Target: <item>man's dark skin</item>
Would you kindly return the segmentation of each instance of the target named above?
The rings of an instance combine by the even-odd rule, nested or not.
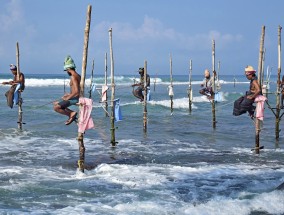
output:
[[[79,74],[72,68],[67,68],[66,71],[70,77],[70,92],[69,94],[65,94],[62,98],[63,100],[67,100],[71,99],[75,97],[79,97],[80,91],[80,82],[81,78]],[[62,109],[58,102],[55,102],[54,105],[54,110],[59,113],[65,115],[69,117],[69,119],[75,116],[76,114],[76,112],[71,110],[68,108]]]

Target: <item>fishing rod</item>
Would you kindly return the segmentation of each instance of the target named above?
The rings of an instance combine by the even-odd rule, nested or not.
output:
[[[94,65],[94,61],[93,59],[92,64],[91,78],[90,83],[89,96],[90,100],[92,97],[93,83],[93,79]]]
[[[37,109],[45,106],[55,102],[60,99],[62,99],[60,98],[62,97],[58,98],[49,102],[39,106],[35,106],[34,108],[31,109]]]
[[[126,88],[133,87],[132,85],[126,85],[128,86],[118,87],[115,89],[122,89]]]
[[[13,81],[9,81],[11,82],[4,82],[0,83],[2,85],[11,85]]]

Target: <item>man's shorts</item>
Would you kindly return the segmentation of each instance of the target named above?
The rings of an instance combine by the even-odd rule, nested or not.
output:
[[[77,105],[75,104],[79,102],[79,98],[77,97],[67,100],[62,100],[57,104],[60,105],[61,109],[64,109],[72,105]]]

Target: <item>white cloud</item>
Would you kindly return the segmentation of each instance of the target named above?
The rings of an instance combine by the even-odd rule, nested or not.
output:
[[[144,21],[141,26],[139,26],[136,28],[132,25],[128,23],[123,23],[115,22],[111,23],[106,21],[102,22],[95,26],[93,33],[98,40],[100,40],[106,36],[106,33],[110,27],[113,29],[113,33],[114,33],[117,39],[124,41],[136,41],[152,39],[154,40],[167,39],[174,39],[176,36],[176,32],[172,29],[168,29],[164,28],[163,24],[157,19],[151,18],[145,15],[144,20]]]
[[[29,46],[29,44],[33,42],[33,39],[37,33],[37,32],[33,25],[26,21],[24,12],[22,8],[21,1],[15,0],[10,0],[6,5],[2,5],[0,16],[0,37],[1,41],[5,41],[5,43],[2,43],[0,47],[0,56],[4,56],[11,50],[11,46],[16,44],[17,41],[25,43],[25,46]]]
[[[107,32],[110,27],[113,29],[113,34],[116,40],[123,42],[132,43],[137,43],[137,42],[146,44],[149,43],[153,44],[153,42],[159,43],[165,43],[171,46],[174,46],[178,48],[182,48],[200,50],[208,49],[208,47],[211,47],[212,39],[214,39],[217,44],[219,49],[225,48],[229,44],[241,41],[243,37],[239,34],[235,35],[227,33],[223,34],[221,32],[214,30],[208,32],[195,34],[191,35],[186,35],[177,31],[174,29],[165,27],[160,20],[145,16],[143,22],[141,26],[135,27],[129,23],[109,22],[102,22],[95,26],[92,34],[93,34],[96,40],[104,40],[107,36]]]
[[[227,47],[229,45],[236,42],[240,42],[243,38],[244,37],[240,34],[234,35],[228,33],[224,34],[218,31],[214,30],[205,33],[197,34],[196,34],[192,36],[182,36],[181,40],[182,40],[184,45],[189,49],[202,50],[210,48],[212,45],[212,41],[214,38],[216,46],[218,49],[222,49]]]
[[[5,13],[1,14],[0,17],[0,26],[1,24],[0,32],[8,32],[13,31],[13,29],[23,22],[23,14],[20,6],[17,0],[11,0],[4,8]],[[17,26],[14,25],[17,23]]]

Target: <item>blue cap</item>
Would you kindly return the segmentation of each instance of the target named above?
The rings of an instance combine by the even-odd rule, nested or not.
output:
[[[14,64],[10,64],[10,70],[17,70],[17,68]]]

